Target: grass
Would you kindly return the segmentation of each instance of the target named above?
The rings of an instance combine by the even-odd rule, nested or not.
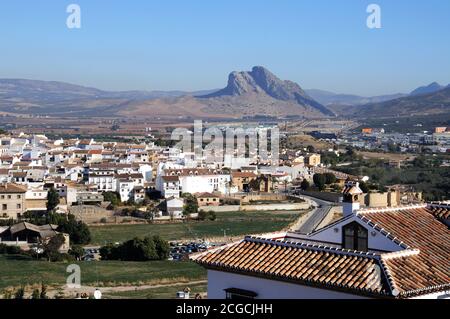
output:
[[[129,285],[152,284],[196,281],[206,279],[206,271],[198,265],[192,262],[179,262],[163,261],[141,262],[105,261],[99,262],[75,262],[81,267],[81,285],[87,285],[110,286]],[[69,274],[66,270],[68,263],[51,263],[44,261],[38,261],[27,257],[6,255],[0,255],[0,271],[1,275],[0,286],[0,291],[7,287],[17,287],[23,285],[27,285],[38,284],[42,282],[48,285],[60,286],[66,284],[66,279]]]
[[[90,227],[92,238],[92,244],[104,245],[105,243],[116,242],[122,242],[130,239],[134,237],[142,237],[154,235],[159,235],[168,240],[192,239],[218,237],[224,235],[225,228],[227,236],[237,236],[247,234],[253,234],[278,231],[283,229],[298,218],[299,213],[279,212],[231,212],[229,213],[217,213],[217,219],[214,221],[201,221],[203,222],[192,221],[184,223],[170,224],[151,224],[129,225],[116,225],[98,226]]]
[[[188,286],[191,290],[190,295],[192,299],[197,293],[203,294],[207,291],[207,284],[195,284],[193,285],[181,285],[161,287],[148,289],[138,290],[107,293],[103,294],[105,299],[174,299],[177,292],[182,291]]]

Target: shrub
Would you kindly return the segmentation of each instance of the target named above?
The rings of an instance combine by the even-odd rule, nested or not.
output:
[[[170,249],[169,243],[158,236],[153,236],[155,237],[135,238],[118,245],[109,244],[100,248],[100,253],[102,260],[112,260],[135,261],[163,260],[168,258]]]

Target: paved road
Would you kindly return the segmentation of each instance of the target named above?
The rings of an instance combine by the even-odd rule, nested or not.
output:
[[[307,234],[313,232],[319,225],[327,215],[329,212],[331,208],[331,206],[323,206],[316,209],[309,219],[306,220],[297,231],[298,232],[303,234]]]
[[[320,224],[327,215],[331,208],[333,203],[322,200],[308,196],[304,195],[297,196],[299,197],[307,199],[315,203],[317,208],[313,211],[309,218],[295,231],[303,234],[307,234],[313,232]]]

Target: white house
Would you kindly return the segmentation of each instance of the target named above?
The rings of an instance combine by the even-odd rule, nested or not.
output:
[[[167,210],[167,214],[173,218],[181,218],[183,215],[184,204],[184,200],[179,198],[171,198],[167,200],[166,199]]]
[[[194,260],[208,270],[208,297],[215,299],[245,299],[266,298],[299,299],[318,298],[326,299],[343,298],[393,298],[397,299],[414,298],[450,298],[448,291],[450,287],[450,231],[445,223],[450,217],[450,204],[427,204],[390,208],[361,210],[356,202],[361,194],[357,183],[348,184],[344,192],[344,218],[310,234],[288,233],[271,234],[262,238],[249,236],[241,241],[193,256]]]
[[[176,196],[176,192],[196,194],[194,193],[218,193],[227,194],[230,186],[231,175],[227,173],[223,173],[219,170],[203,168],[194,168],[192,169],[174,169],[164,170],[157,178],[156,188],[166,197],[169,196]]]
[[[135,186],[134,181],[127,179],[117,179],[117,184],[116,188],[120,195],[120,198],[122,202],[127,202],[131,197],[132,199],[134,188]]]

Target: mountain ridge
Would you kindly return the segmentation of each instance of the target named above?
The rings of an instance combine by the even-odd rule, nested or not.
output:
[[[295,82],[287,80],[281,80],[267,69],[261,66],[254,66],[251,71],[231,72],[228,78],[228,83],[226,87],[216,92],[206,95],[196,97],[202,99],[233,97],[250,97],[253,95],[267,95],[274,99],[297,104],[303,107],[310,107],[322,113],[326,116],[335,116],[334,112],[322,105],[311,97]]]

